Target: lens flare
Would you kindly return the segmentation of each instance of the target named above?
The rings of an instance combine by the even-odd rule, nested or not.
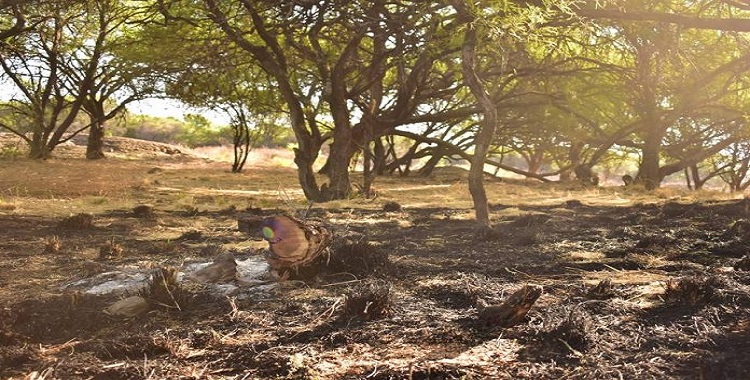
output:
[[[274,231],[271,227],[267,226],[265,226],[262,228],[262,232],[266,240],[273,240],[275,236],[275,232]]]

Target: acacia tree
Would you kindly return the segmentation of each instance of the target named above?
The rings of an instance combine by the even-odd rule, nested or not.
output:
[[[464,0],[455,0],[451,2],[458,15],[459,21],[467,25],[463,37],[461,53],[461,65],[464,82],[478,102],[482,113],[482,120],[480,128],[474,140],[474,154],[471,161],[468,183],[474,206],[476,219],[478,224],[479,234],[487,234],[491,226],[489,215],[489,206],[483,181],[485,160],[487,154],[496,129],[498,120],[496,107],[477,73],[476,53],[477,37],[477,30],[476,17]]]
[[[645,1],[641,2],[613,2],[601,8],[593,9],[585,5],[575,10],[578,15],[595,20],[605,28],[601,34],[607,37],[622,51],[620,69],[612,71],[622,77],[618,82],[632,84],[624,89],[631,98],[627,112],[635,120],[622,132],[631,132],[619,136],[618,143],[639,149],[642,157],[637,178],[649,188],[657,187],[665,176],[695,165],[736,141],[737,135],[725,134],[722,139],[709,140],[704,148],[665,164],[661,161],[670,149],[664,145],[671,131],[680,126],[678,121],[697,113],[705,114],[711,108],[726,107],[722,103],[745,88],[745,73],[750,68],[747,45],[736,34],[717,31],[750,31],[750,22],[746,8],[735,2],[715,2],[671,3]],[[707,123],[722,128],[721,123]]]
[[[83,98],[82,108],[89,117],[90,123],[76,133],[88,129],[89,133],[86,154],[87,159],[104,158],[103,143],[106,122],[124,111],[127,105],[157,92],[160,75],[164,74],[163,70],[155,72],[152,67],[143,64],[144,59],[137,54],[133,54],[135,45],[141,43],[137,33],[138,25],[146,22],[154,13],[146,8],[138,7],[119,0],[90,0],[87,4],[87,11],[82,21],[87,28],[81,30],[87,34],[79,33],[77,37],[80,49],[68,62],[64,67],[67,76],[71,78],[69,92],[75,96]],[[87,70],[93,70],[94,74],[88,86],[84,86]],[[91,39],[98,42],[90,45]]]
[[[245,51],[232,42],[226,42],[226,35],[208,20],[198,20],[192,19],[185,35],[177,36],[170,43],[184,47],[190,53],[178,58],[186,68],[175,73],[166,88],[166,94],[193,106],[221,111],[229,117],[232,135],[234,158],[232,165],[232,172],[238,173],[242,171],[251,149],[261,144],[273,143],[274,138],[288,129],[288,116],[283,110],[283,102],[271,84],[273,82]],[[310,115],[319,112],[311,109]]]
[[[720,165],[721,170],[717,171],[719,176],[729,187],[731,192],[745,191],[750,185],[750,141],[742,141],[732,145],[718,154],[715,165]]]
[[[295,149],[295,161],[301,186],[308,199],[322,201],[346,197],[351,190],[349,174],[350,161],[356,151],[401,125],[428,122],[437,117],[446,119],[471,113],[456,111],[438,116],[422,106],[433,100],[450,96],[458,89],[449,72],[434,70],[436,61],[452,53],[439,45],[451,36],[450,31],[454,26],[441,10],[447,6],[437,3],[409,1],[392,4],[385,1],[324,1],[316,3],[289,1],[254,1],[227,2],[204,0],[207,14],[226,34],[230,40],[246,51],[269,76],[284,102],[298,145]],[[318,187],[313,166],[325,142],[330,142],[328,159],[322,170],[329,182]]]
[[[104,157],[103,148],[104,125],[133,101],[140,99],[154,91],[154,83],[159,83],[149,68],[120,54],[134,44],[130,32],[149,12],[120,0],[84,0],[63,2],[33,2],[33,27],[12,39],[0,49],[4,76],[15,85],[18,95],[11,100],[17,112],[33,120],[30,137],[18,126],[4,125],[3,127],[29,142],[31,158],[47,158],[55,146],[86,130],[90,130],[86,156],[93,159]],[[71,130],[80,110],[88,114],[90,122],[75,130]]]
[[[65,74],[65,66],[81,49],[81,45],[74,42],[78,33],[84,26],[78,22],[85,13],[85,7],[79,2],[51,3],[40,4],[36,14],[33,29],[10,38],[0,47],[0,65],[4,78],[14,85],[17,95],[9,101],[14,111],[25,116],[31,123],[31,136],[27,136],[18,126],[1,124],[0,126],[24,139],[30,145],[29,158],[47,158],[54,147],[64,141],[64,135],[74,122],[85,98],[71,93],[68,89],[74,87],[71,78]],[[95,66],[89,62],[83,69],[78,86],[80,92],[88,91],[95,75]],[[97,39],[91,44],[100,45],[103,40]]]

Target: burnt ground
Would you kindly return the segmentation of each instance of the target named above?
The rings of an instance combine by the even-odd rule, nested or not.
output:
[[[497,221],[497,235],[488,240],[475,240],[470,220],[452,220],[450,209],[408,209],[395,213],[373,210],[313,210],[312,215],[323,220],[344,214],[346,223],[328,223],[334,230],[372,242],[390,257],[391,265],[363,278],[337,274],[306,282],[289,282],[263,297],[246,299],[222,298],[192,287],[182,310],[162,308],[132,319],[121,319],[101,313],[112,297],[48,292],[23,291],[49,279],[49,273],[37,273],[40,267],[55,268],[51,271],[82,277],[111,266],[142,261],[175,262],[182,256],[200,254],[203,243],[179,245],[164,253],[168,240],[145,242],[128,236],[141,225],[159,221],[135,219],[126,212],[95,216],[94,226],[83,230],[62,230],[57,219],[1,215],[3,266],[2,286],[16,288],[16,297],[3,299],[0,323],[0,374],[4,378],[36,372],[45,378],[361,378],[380,379],[519,378],[548,379],[658,378],[741,379],[750,377],[750,272],[732,268],[747,252],[750,241],[750,224],[745,218],[744,200],[687,204],[671,203],[616,207],[592,207],[571,202],[557,206],[522,207],[523,215]],[[507,329],[483,325],[476,320],[479,304],[499,302],[508,292],[526,283],[541,284],[545,291],[522,324]],[[342,312],[346,297],[375,280],[390,287],[391,311],[378,319],[364,322]],[[105,241],[114,235],[122,236],[123,258],[101,262],[69,252],[45,253],[39,239],[52,234],[67,242]],[[214,243],[242,239],[242,235],[225,227],[201,233]],[[178,215],[189,224],[191,218],[212,218],[220,225],[232,224],[233,214]],[[612,279],[612,287],[592,290],[601,279]],[[254,250],[236,251],[237,256],[257,254]],[[357,220],[377,221],[359,226]],[[412,225],[399,226],[404,219]],[[585,252],[599,253],[588,258]]]
[[[114,317],[101,311],[117,298],[64,290],[60,285],[119,267],[181,265],[190,258],[211,257],[222,244],[239,258],[261,254],[242,242],[258,239],[236,230],[236,215],[252,211],[266,217],[284,211],[272,208],[202,208],[200,202],[180,211],[156,205],[154,217],[138,218],[129,207],[94,213],[92,226],[61,225],[59,216],[29,215],[11,210],[0,211],[0,378],[59,379],[517,379],[750,379],[750,263],[741,261],[750,246],[750,216],[745,199],[684,202],[662,200],[618,206],[590,205],[583,194],[580,199],[540,205],[492,204],[495,233],[483,240],[475,237],[469,209],[425,206],[385,212],[379,199],[362,208],[312,208],[308,216],[327,224],[339,238],[367,242],[388,255],[390,264],[360,273],[327,273],[306,281],[287,281],[266,292],[253,292],[250,285],[231,297],[219,296],[196,284],[180,289],[180,309],[159,303],[146,313],[132,318]],[[542,285],[543,293],[521,324],[507,328],[483,324],[477,317],[482,305],[498,303],[525,283]],[[375,313],[353,313],[351,301],[376,288],[385,304]],[[99,258],[100,247],[116,241],[122,251],[112,257]],[[57,248],[50,242],[53,235],[62,243]]]

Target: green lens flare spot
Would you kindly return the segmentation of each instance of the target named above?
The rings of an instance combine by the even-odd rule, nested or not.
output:
[[[271,227],[267,227],[267,226],[262,228],[262,232],[265,238],[268,239],[273,239],[275,235],[274,231]]]

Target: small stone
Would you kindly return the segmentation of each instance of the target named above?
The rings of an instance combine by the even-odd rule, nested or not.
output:
[[[104,309],[105,314],[124,317],[128,318],[137,316],[146,312],[151,308],[148,302],[145,298],[138,296],[132,296],[116,302]]]

